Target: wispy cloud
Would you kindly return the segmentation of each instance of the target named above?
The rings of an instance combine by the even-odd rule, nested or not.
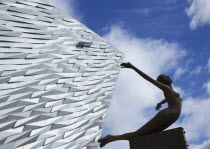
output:
[[[175,72],[174,77],[175,80],[179,79],[183,74],[187,72],[188,71],[184,68],[179,67]]]
[[[189,142],[198,141],[201,137],[210,138],[210,122],[208,113],[210,113],[210,109],[209,106],[210,102],[210,98],[205,98],[199,97],[195,98],[191,97],[188,97],[185,101],[184,99],[182,114],[184,118],[183,119],[180,123],[180,125],[184,127],[187,133],[186,134],[187,138]]]
[[[207,94],[209,94],[210,96],[210,81],[204,84],[205,89],[206,87]]]
[[[194,70],[191,71],[190,75],[197,75],[201,73],[204,68],[205,67],[198,65],[200,66],[196,66],[194,69]]]
[[[171,5],[171,4],[166,7],[161,6],[163,5],[159,6],[157,6],[142,8],[128,9],[124,10],[126,9],[120,10],[115,10],[116,12],[121,13],[132,14],[143,15],[147,15],[157,13],[161,13],[159,12],[165,13],[163,12],[167,13],[166,12],[168,13],[175,10],[179,8],[179,6],[175,5]]]
[[[190,4],[191,4],[189,8],[186,9],[187,15],[191,18],[190,27],[191,29],[195,29],[199,26],[202,26],[206,24],[210,24],[210,4],[209,0],[188,0]]]

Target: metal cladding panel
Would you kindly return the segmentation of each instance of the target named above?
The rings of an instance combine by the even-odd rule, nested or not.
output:
[[[122,61],[123,53],[104,40],[85,26],[53,6],[48,0],[0,0],[0,148],[35,149],[93,149],[98,147],[97,141],[101,134],[104,122],[111,100],[119,72],[119,65]]]

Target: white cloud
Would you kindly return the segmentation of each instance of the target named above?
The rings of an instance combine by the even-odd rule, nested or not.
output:
[[[187,70],[183,68],[179,67],[175,72],[174,77],[175,80],[179,79],[181,76],[182,75],[186,72],[187,72]]]
[[[183,120],[179,124],[184,127],[185,131],[187,132],[186,135],[188,141],[191,142],[196,141],[201,137],[205,137],[210,138],[210,119],[208,114],[210,113],[210,107],[209,109],[210,102],[210,98],[194,98],[190,97],[186,99],[183,104],[182,116],[184,116]]]
[[[188,16],[191,17],[190,27],[191,29],[195,29],[196,27],[205,25],[206,24],[210,24],[210,4],[209,0],[188,0],[191,4],[189,8],[186,9],[186,11]]]
[[[152,74],[156,74],[156,75],[160,73],[160,67],[162,72],[165,72],[170,69],[174,68],[178,63],[178,59],[182,57],[186,54],[184,50],[181,48],[179,44],[174,42],[170,43],[165,40],[162,39],[158,40],[154,40],[149,38],[145,39],[146,38],[142,39],[136,37],[130,33],[127,32],[121,28],[117,26],[112,26],[109,34],[105,35],[104,38],[111,42],[113,44],[118,48],[122,50],[125,54],[126,53],[125,57],[125,61],[130,61],[135,64],[141,67],[146,69],[146,71],[150,71]],[[147,69],[149,68],[154,68],[152,69]]]
[[[77,12],[75,8],[78,2],[79,1],[73,0],[51,0],[52,4],[53,4],[59,8],[63,11],[71,16],[76,19],[80,21],[82,21],[82,15],[78,12]]]
[[[199,66],[201,65],[197,66],[196,66],[194,70],[191,71],[190,75],[197,75],[201,73],[203,68],[203,66]]]
[[[204,84],[204,87],[206,87],[207,94],[209,94],[210,96],[210,80],[208,83]]]
[[[112,134],[119,134],[137,130],[139,128],[155,115],[156,111],[154,109],[157,103],[164,99],[163,95],[161,90],[157,89],[155,86],[144,80],[136,73],[132,70],[126,69],[122,69],[119,77],[118,82],[109,112],[106,123],[106,128],[110,129]],[[160,73],[166,73],[170,70],[176,68],[181,58],[185,55],[185,51],[180,47],[178,43],[170,43],[164,40],[143,39],[136,37],[130,33],[118,26],[113,26],[108,34],[104,35],[104,38],[108,40],[118,48],[122,50],[125,54],[125,62],[129,61],[137,67],[155,79]],[[107,149],[114,149],[119,148],[124,149],[128,149],[129,144],[125,141],[120,141],[116,143],[111,143],[104,148]],[[153,108],[154,110],[147,111],[146,112],[146,108]],[[180,90],[178,87],[175,89]]]

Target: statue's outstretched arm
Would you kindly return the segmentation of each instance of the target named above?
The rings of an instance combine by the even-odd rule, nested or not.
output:
[[[162,106],[161,105],[166,103],[168,101],[165,99],[163,100],[159,103],[157,105],[155,109],[158,111],[161,107],[162,109]]]
[[[160,102],[161,105],[166,103],[168,101],[165,99]]]
[[[134,70],[141,76],[145,79],[153,84],[159,88],[164,91],[170,90],[170,88],[166,85],[157,81],[153,79],[143,72],[134,66],[132,65],[131,69],[132,68]]]

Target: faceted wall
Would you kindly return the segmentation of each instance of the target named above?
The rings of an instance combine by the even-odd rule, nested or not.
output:
[[[92,149],[97,148],[97,140],[100,136],[103,128],[103,124],[109,107],[119,72],[119,65],[121,62],[123,54],[86,27],[60,10],[51,5],[48,0],[0,0],[0,149],[10,149],[14,148],[21,149],[48,149],[52,148],[59,149]]]

